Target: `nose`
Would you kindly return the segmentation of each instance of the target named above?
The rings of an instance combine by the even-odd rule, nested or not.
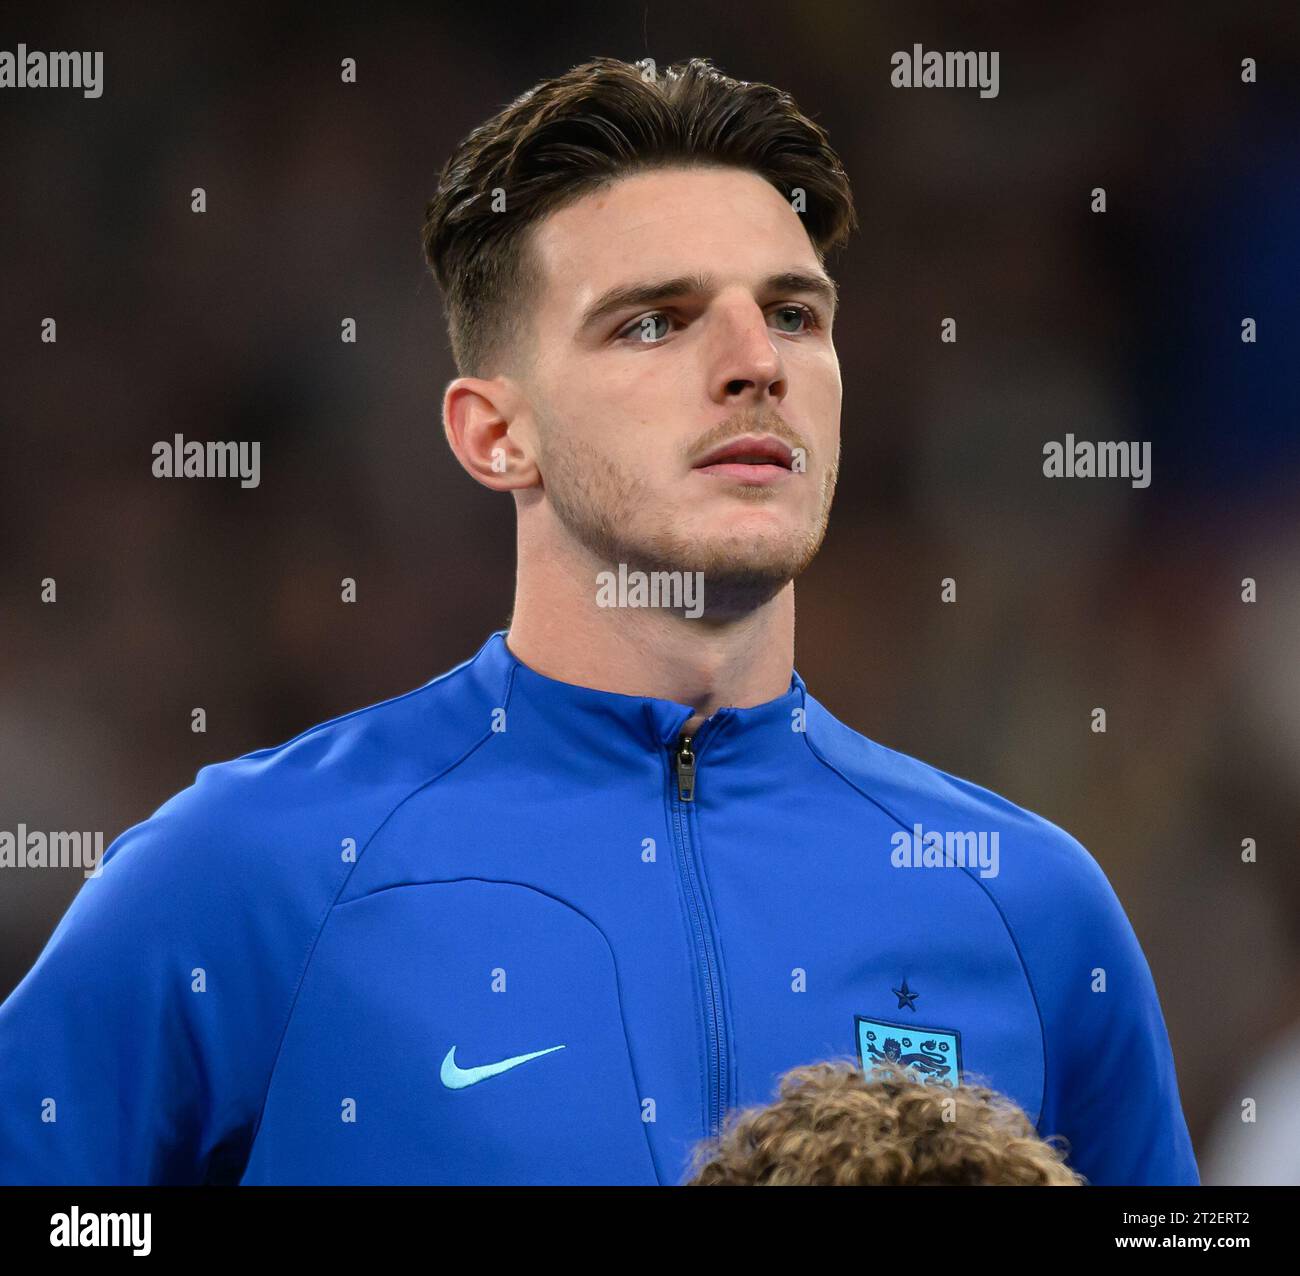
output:
[[[763,311],[751,297],[717,301],[717,321],[715,327],[716,352],[712,365],[712,396],[719,404],[754,406],[765,402],[779,404],[787,394],[787,380],[782,357]]]

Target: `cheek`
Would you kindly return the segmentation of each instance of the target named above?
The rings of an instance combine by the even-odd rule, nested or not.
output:
[[[661,420],[677,397],[676,390],[681,375],[666,360],[644,356],[630,357],[606,378],[602,391],[613,408],[629,418]]]
[[[679,376],[659,361],[639,357],[602,370],[603,376],[592,387],[592,397],[583,405],[582,414],[592,440],[598,440],[600,449],[624,470],[641,477],[648,485],[657,486],[682,466],[681,449],[691,424],[679,398]]]
[[[821,386],[814,387],[808,386],[802,399],[792,407],[790,419],[798,424],[799,434],[807,444],[808,452],[805,463],[808,470],[816,472],[831,466],[840,444],[840,401],[833,389]]]
[[[833,404],[838,406],[842,398],[842,385],[839,361],[834,349],[823,347],[817,354],[807,369],[808,380],[820,405]]]
[[[814,388],[814,422],[817,433],[825,439],[832,441],[838,437],[842,402],[842,384],[838,362],[833,353],[829,353],[816,369],[811,383]]]

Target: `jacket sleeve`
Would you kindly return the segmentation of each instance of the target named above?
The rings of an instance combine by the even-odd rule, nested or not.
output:
[[[219,768],[207,768],[198,783],[112,843],[97,875],[86,880],[31,970],[0,1008],[0,1184],[180,1184],[236,1180],[246,1160],[296,983],[329,900],[284,888],[265,870],[266,855],[240,846],[239,830],[219,810],[248,811]]]
[[[1153,977],[1130,922],[1099,864],[1079,846],[1068,891],[1059,900],[1055,925],[1039,929],[1043,955],[1039,967],[1046,1040],[1047,1088],[1038,1132],[1063,1135],[1069,1142],[1067,1160],[1094,1185],[1198,1185],[1199,1174],[1180,1100],[1173,1056]]]

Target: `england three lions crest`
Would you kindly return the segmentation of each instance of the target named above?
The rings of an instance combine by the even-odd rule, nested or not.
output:
[[[962,1084],[960,1037],[959,1031],[923,1027],[913,1024],[899,1024],[860,1016],[855,1016],[858,1057],[865,1075],[870,1078],[877,1068],[890,1064],[911,1069],[924,1084],[952,1087]]]

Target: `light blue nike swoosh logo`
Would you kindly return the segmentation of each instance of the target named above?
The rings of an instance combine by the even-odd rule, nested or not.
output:
[[[460,1089],[468,1087],[505,1072],[531,1060],[566,1047],[561,1045],[509,1058],[497,1062],[465,1069],[458,1066],[454,1059],[456,1048],[454,1044],[442,1062],[440,1075],[443,1085],[450,1089]]]

